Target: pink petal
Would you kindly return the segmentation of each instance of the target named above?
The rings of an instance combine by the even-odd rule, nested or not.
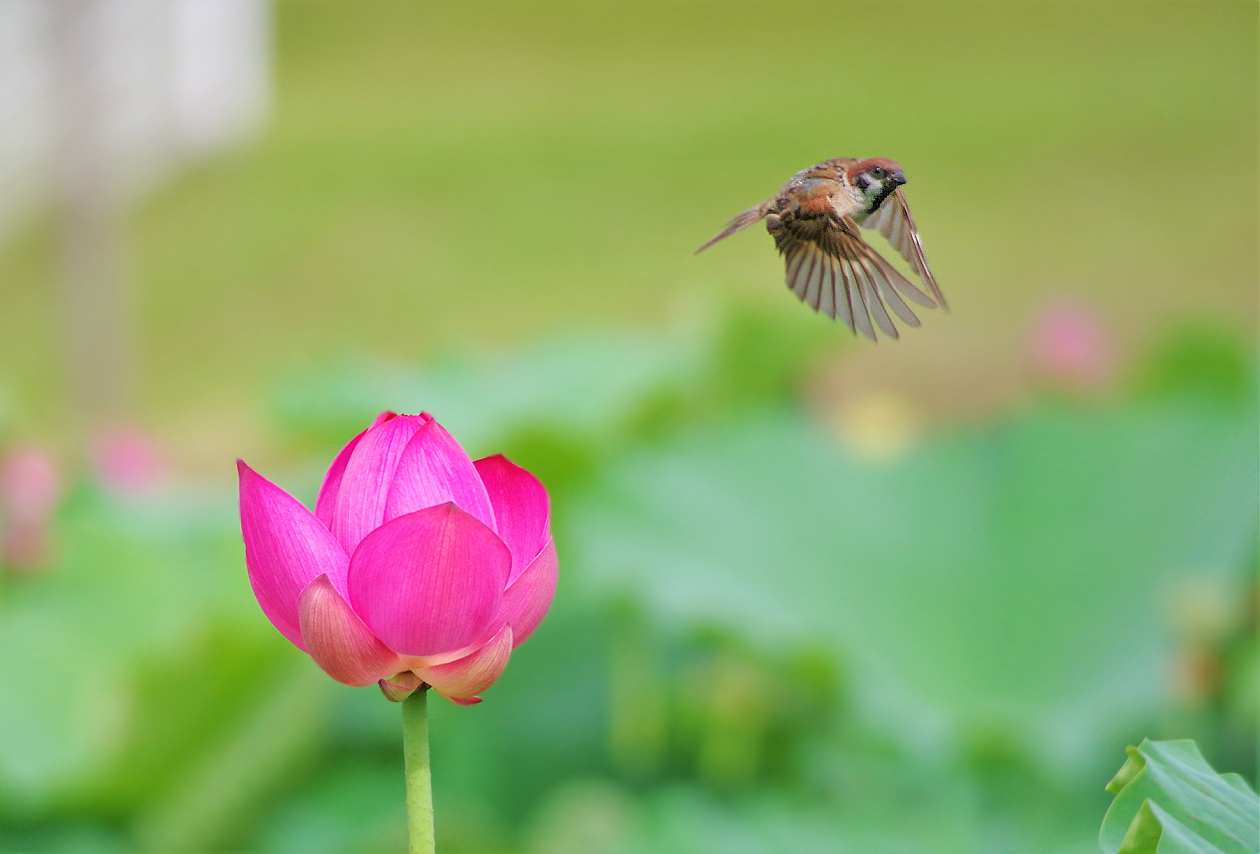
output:
[[[481,697],[475,697],[461,698],[452,696],[448,696],[439,691],[436,692],[440,694],[455,703],[465,706],[471,706],[476,705],[482,702]]]
[[[316,501],[315,513],[319,520],[331,529],[338,495],[346,466],[353,451],[367,431],[365,430],[357,435],[347,443],[334,459],[324,479]]]
[[[514,638],[514,647],[520,645],[534,632],[545,616],[553,600],[558,578],[558,561],[553,539],[549,540],[543,550],[508,588],[496,620],[512,625]]]
[[[368,429],[355,436],[339,453],[331,465],[326,475],[316,502],[316,515],[331,531],[332,519],[336,505],[337,497],[346,466],[353,451],[362,437],[369,430],[396,417],[396,413],[385,411],[378,415]]]
[[[298,597],[303,588],[319,575],[327,575],[335,588],[345,592],[348,561],[346,553],[320,521],[292,496],[255,472],[242,461],[238,461],[241,520],[247,567],[252,587],[263,611],[276,628],[298,647],[306,650],[299,628]]]
[[[320,575],[303,590],[298,601],[299,624],[310,655],[326,673],[341,683],[357,687],[369,685],[397,672],[402,665],[400,658],[377,639],[351,609],[326,576]]]
[[[502,600],[511,564],[511,553],[492,530],[450,502],[395,518],[366,536],[351,559],[349,574],[350,603],[367,625],[392,651],[411,656],[435,655],[465,647],[484,635]]]
[[[500,454],[478,460],[475,464],[476,469],[486,487],[495,516],[496,531],[513,552],[512,580],[519,576],[546,544],[550,536],[549,518],[550,512],[549,499],[544,485],[528,471],[512,463]]]
[[[385,511],[385,520],[451,501],[494,531],[495,521],[486,489],[471,460],[452,436],[436,420],[431,420],[416,432],[403,452],[395,472]]]
[[[386,410],[377,415],[369,426],[369,430],[374,428],[388,421],[398,417],[398,413],[388,410]],[[427,417],[423,413],[421,417]]]
[[[337,487],[336,500],[331,509],[330,529],[348,553],[352,553],[365,536],[385,521],[385,508],[396,467],[409,440],[431,417],[426,415],[404,416],[387,419],[370,428],[362,435],[349,455]]]
[[[424,683],[413,672],[405,671],[387,680],[385,679],[379,680],[378,684],[384,696],[392,702],[402,702]]]
[[[454,662],[425,668],[415,671],[418,676],[444,696],[457,701],[476,699],[476,695],[491,687],[506,667],[513,648],[513,634],[511,626],[504,626],[490,641],[471,654]]]

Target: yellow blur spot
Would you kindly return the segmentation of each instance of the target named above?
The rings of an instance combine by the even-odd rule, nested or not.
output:
[[[861,458],[883,462],[895,460],[905,455],[916,443],[922,431],[921,419],[916,409],[906,396],[885,390],[864,393],[840,404],[835,410],[834,425],[841,441],[850,452]]]

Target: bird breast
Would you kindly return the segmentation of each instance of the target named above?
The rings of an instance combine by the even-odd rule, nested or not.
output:
[[[841,189],[841,185],[834,180],[817,178],[806,178],[789,182],[780,193],[780,204],[776,205],[781,211],[804,217],[824,217],[836,211],[831,199]]]
[[[780,204],[776,205],[779,210],[804,218],[827,218],[851,216],[863,210],[863,200],[853,189],[843,182],[832,179],[809,178],[784,188],[780,196]]]

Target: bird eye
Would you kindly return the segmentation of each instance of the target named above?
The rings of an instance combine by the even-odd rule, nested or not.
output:
[[[883,177],[886,171],[881,167],[875,166],[869,170],[872,177],[879,178]]]

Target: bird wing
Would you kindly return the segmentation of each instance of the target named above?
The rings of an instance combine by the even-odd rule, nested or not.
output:
[[[914,269],[930,291],[936,303],[947,310],[947,304],[928,266],[921,240],[902,190],[898,188],[877,210],[865,218],[861,225],[867,228],[878,229],[890,243]]]
[[[777,241],[786,263],[786,284],[801,300],[815,310],[842,321],[855,333],[860,332],[872,340],[877,340],[875,326],[889,337],[898,338],[899,334],[888,310],[909,326],[916,327],[921,323],[902,295],[923,306],[934,307],[936,302],[913,285],[863,240],[853,219],[844,216],[813,237],[805,238],[783,231]]]
[[[721,232],[696,250],[695,255],[712,245],[760,221],[767,214],[766,206],[764,203],[742,212],[729,221]]]

